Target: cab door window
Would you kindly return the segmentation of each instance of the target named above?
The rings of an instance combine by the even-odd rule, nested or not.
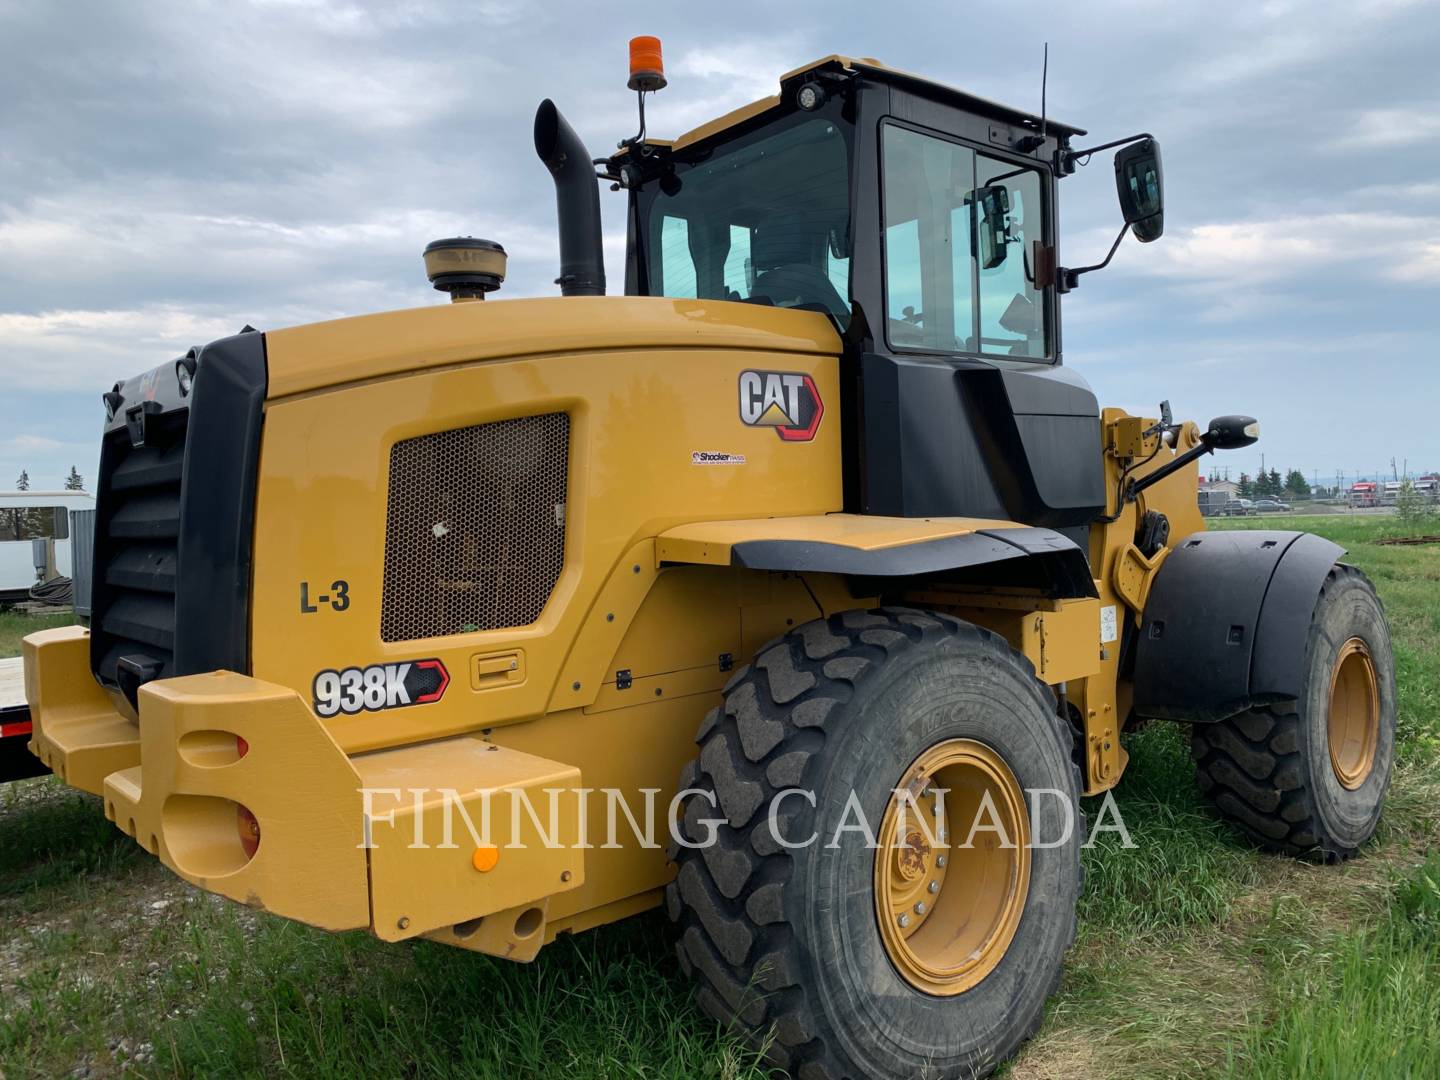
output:
[[[971,208],[963,201],[973,186],[975,153],[965,147],[893,125],[886,125],[883,136],[886,309],[887,336],[892,346],[949,351],[963,350],[974,331],[974,289],[970,237]]]
[[[1051,357],[1048,283],[1036,284],[1033,266],[1034,241],[1044,241],[1045,223],[1041,176],[1036,170],[986,156],[957,143],[888,123],[882,137],[885,244],[886,329],[890,347],[1040,359]]]
[[[982,235],[990,241],[992,254],[985,259],[986,244],[979,245],[977,260],[979,279],[979,324],[980,352],[1036,359],[1046,359],[1048,310],[1043,282],[1037,285],[1032,264],[1033,241],[1044,241],[1040,175],[1036,171],[981,155],[977,156],[977,190],[983,194],[976,202],[977,214],[993,213],[990,230],[982,222]]]

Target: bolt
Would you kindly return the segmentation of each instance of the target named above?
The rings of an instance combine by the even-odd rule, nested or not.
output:
[[[927,910],[927,905],[922,901],[915,903],[914,910],[917,915],[924,915]]]
[[[410,924],[410,920],[409,917],[403,916],[398,919],[397,925],[400,930],[404,930],[408,928]]]
[[[641,568],[639,564],[632,565],[632,572],[638,575],[641,571]]]
[[[940,886],[938,881],[933,880],[929,882],[928,888],[928,892],[932,894],[938,893]]]
[[[568,870],[564,870],[560,876],[561,882],[569,882],[573,876],[572,871]]]
[[[936,863],[937,867],[942,868],[946,867],[949,858],[945,855],[939,855],[936,859]]]
[[[572,683],[572,691],[579,691],[581,688],[581,684],[578,680]]]
[[[613,622],[615,617],[613,612],[611,613],[607,613],[606,618],[606,622]]]
[[[910,924],[910,918],[908,914],[903,913],[898,916],[897,922],[900,928],[907,928]]]

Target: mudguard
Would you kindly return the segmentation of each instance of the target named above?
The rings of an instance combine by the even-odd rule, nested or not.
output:
[[[1146,604],[1136,651],[1133,702],[1137,716],[1194,722],[1215,722],[1255,705],[1297,698],[1303,690],[1308,630],[1325,577],[1345,549],[1314,534],[1276,531],[1198,532],[1179,543],[1160,568]]]
[[[873,515],[830,514],[807,517],[698,522],[675,527],[657,537],[657,557],[661,563],[695,563],[738,566],[758,570],[838,574],[868,580],[967,574],[990,583],[1042,587],[1051,597],[1074,598],[1098,596],[1086,553],[1066,535],[1054,530],[989,519],[937,518],[895,518]]]

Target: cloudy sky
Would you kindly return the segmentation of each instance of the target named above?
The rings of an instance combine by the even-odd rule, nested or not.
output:
[[[1103,402],[1151,412],[1167,396],[1181,417],[1246,411],[1262,418],[1263,443],[1222,459],[1235,476],[1260,464],[1320,473],[1440,468],[1440,84],[1434,73],[1440,14],[1435,3],[1377,0],[1164,4],[1093,0],[1080,4],[852,4],[567,2],[275,0],[173,3],[0,0],[0,487],[27,469],[36,488],[57,487],[72,463],[93,479],[101,394],[112,382],[250,323],[260,329],[443,300],[425,284],[419,251],[430,239],[458,233],[495,238],[511,253],[507,296],[551,294],[557,261],[552,187],[529,142],[534,105],[552,95],[597,154],[634,129],[633,96],[624,90],[627,37],[644,32],[663,37],[671,84],[652,105],[650,133],[667,136],[774,90],[779,73],[832,51],[867,56],[1027,108],[1038,109],[1041,42],[1050,41],[1050,112],[1104,140],[1147,129],[1164,145],[1168,233],[1149,247],[1131,242],[1066,300],[1066,361],[1088,377]],[[1110,167],[1100,160],[1061,186],[1065,262],[1098,261],[1119,226]],[[622,202],[605,193],[611,281],[620,281]]]

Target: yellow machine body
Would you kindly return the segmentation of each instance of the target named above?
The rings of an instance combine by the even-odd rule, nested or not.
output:
[[[722,302],[632,298],[501,301],[397,311],[269,334],[270,395],[266,402],[255,523],[250,675],[225,672],[157,680],[140,688],[137,725],[91,679],[86,629],[44,630],[24,642],[34,750],[64,781],[103,797],[108,816],[187,881],[254,906],[330,929],[368,927],[385,940],[421,935],[526,960],[548,939],[655,906],[672,870],[664,854],[666,815],[701,716],[718,701],[729,672],[773,636],[816,617],[869,604],[838,575],[761,571],[732,565],[734,545],[760,540],[806,540],[864,552],[1017,524],[963,519],[903,519],[842,514],[838,337],[823,315]],[[396,442],[425,433],[560,410],[571,418],[565,569],[533,625],[393,643],[379,639],[389,455]],[[1125,767],[1117,733],[1129,706],[1117,650],[1102,628],[1136,615],[1165,552],[1146,559],[1133,545],[1138,513],[1163,509],[1180,538],[1200,528],[1193,466],[1157,484],[1090,535],[1097,598],[1054,600],[1021,589],[913,589],[903,598],[996,629],[1030,659],[1042,681],[1063,689],[1085,719],[1087,791],[1112,787]],[[421,655],[442,659],[452,680],[441,701],[419,708],[320,718],[309,697],[317,670]],[[763,368],[808,374],[828,408],[811,440],[793,443],[736,421],[733,398],[740,373]],[[1149,423],[1106,410],[1107,486],[1114,492],[1124,460],[1151,457],[1140,476],[1195,442],[1194,425],[1182,427],[1178,446],[1132,445]],[[604,823],[610,791],[655,814],[651,837],[583,835],[585,823]],[[467,827],[484,800],[503,802],[521,792],[540,818],[497,813],[480,845]],[[300,603],[299,583],[321,588],[348,582],[345,610]],[[255,818],[261,843],[248,858],[234,828],[241,807]],[[559,789],[556,846],[535,842],[548,810],[547,789]],[[697,464],[700,452],[743,456],[743,464]]]

